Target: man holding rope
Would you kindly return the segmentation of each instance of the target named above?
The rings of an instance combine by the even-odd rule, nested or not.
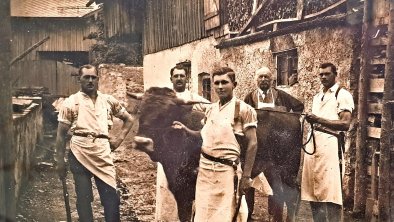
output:
[[[344,133],[341,131],[347,131],[350,126],[352,112],[354,108],[353,96],[346,90],[340,87],[336,82],[337,71],[335,66],[331,63],[324,63],[320,65],[319,72],[320,80],[323,86],[321,90],[313,97],[312,113],[306,113],[306,120],[314,125],[314,138],[316,147],[314,155],[305,155],[303,165],[301,189],[301,199],[310,202],[314,222],[320,222],[331,221],[336,222],[341,221],[342,191],[342,184],[341,184],[343,173],[341,160],[344,152]],[[310,141],[305,149],[309,152],[313,152],[314,148],[313,141]]]

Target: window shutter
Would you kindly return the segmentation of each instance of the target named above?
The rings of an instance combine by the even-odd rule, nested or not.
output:
[[[220,0],[204,0],[204,16],[205,30],[207,31],[220,26],[220,12],[219,14],[220,6]]]

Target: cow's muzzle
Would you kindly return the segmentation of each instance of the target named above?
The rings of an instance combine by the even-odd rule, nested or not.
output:
[[[143,152],[147,153],[152,160],[153,161],[155,161],[156,158],[154,156],[154,143],[152,139],[147,137],[137,136],[135,136],[134,139],[134,148]]]

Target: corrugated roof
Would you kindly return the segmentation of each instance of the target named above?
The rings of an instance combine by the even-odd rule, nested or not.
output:
[[[88,7],[85,6],[88,0],[11,0],[11,16],[16,17],[81,17],[93,11],[98,9],[98,5],[94,4]]]

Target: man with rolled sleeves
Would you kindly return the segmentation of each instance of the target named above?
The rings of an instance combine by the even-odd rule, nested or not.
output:
[[[65,159],[66,141],[67,133],[71,129],[72,135],[70,143],[69,161],[70,167],[75,183],[75,189],[77,196],[76,204],[79,217],[79,221],[88,222],[93,221],[93,216],[91,204],[93,200],[92,186],[91,177],[95,179],[96,184],[104,210],[105,222],[116,222],[120,221],[120,214],[119,210],[120,200],[119,196],[116,191],[116,173],[112,155],[112,151],[118,148],[133,125],[133,119],[129,113],[121,105],[119,101],[112,96],[98,92],[98,85],[99,79],[97,67],[90,65],[85,65],[79,68],[79,81],[81,86],[81,90],[67,98],[60,109],[58,119],[59,123],[57,132],[56,151],[57,170],[60,178],[64,178],[66,174]],[[116,138],[109,137],[109,130],[113,124],[112,120],[114,116],[122,120],[123,124],[120,132]]]

